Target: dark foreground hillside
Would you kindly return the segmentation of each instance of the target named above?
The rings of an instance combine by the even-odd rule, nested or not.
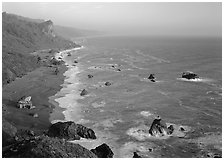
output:
[[[59,49],[71,48],[77,46],[76,44],[70,41],[58,36],[54,31],[53,22],[49,20],[44,22],[38,21],[33,20],[19,16],[3,12],[2,15],[2,65],[3,71],[2,75],[3,85],[12,82],[16,77],[20,77],[27,72],[32,70],[36,68],[40,65],[38,62],[38,57],[32,56],[28,54],[38,50],[51,49]]]

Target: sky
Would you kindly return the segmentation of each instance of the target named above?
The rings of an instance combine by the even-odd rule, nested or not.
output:
[[[93,3],[88,2],[82,3],[74,2],[76,3],[68,2],[65,3],[61,2],[50,2],[46,3],[42,2],[37,3],[27,2],[12,2],[6,3],[5,1],[2,6],[3,10],[9,13],[12,13],[31,18],[38,19],[52,20],[54,24],[83,29],[95,30],[113,34],[147,35],[184,36],[202,36],[221,37],[222,31],[222,4],[219,2],[191,2],[187,3],[183,2],[161,2],[157,3],[153,2],[125,2],[121,3],[111,2],[104,2]]]

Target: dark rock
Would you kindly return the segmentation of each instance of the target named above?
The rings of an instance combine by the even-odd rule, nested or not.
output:
[[[190,79],[195,79],[200,77],[196,74],[192,72],[188,71],[187,72],[183,72],[182,74],[182,78],[185,78],[189,80]]]
[[[155,79],[154,74],[150,74],[150,77],[149,75],[148,79],[153,80]]]
[[[80,92],[80,96],[84,96],[88,94],[87,90],[83,89],[81,93]]]
[[[155,82],[154,78],[153,80],[152,78],[151,82]]]
[[[78,63],[78,61],[74,60],[74,63]]]
[[[59,69],[58,70],[57,66],[54,72],[56,76],[59,72]]]
[[[117,71],[121,71],[121,69],[117,69]]]
[[[48,131],[48,136],[52,137],[56,137],[63,138],[69,140],[78,140],[81,138],[79,137],[90,139],[96,139],[96,137],[95,132],[91,129],[79,124],[77,124],[71,121],[67,121],[69,122],[58,122],[54,124],[51,125]]]
[[[133,154],[133,158],[140,158],[142,157],[138,155],[137,152],[133,152],[134,156]]]
[[[88,78],[93,78],[93,75],[90,75],[89,73]]]
[[[168,129],[166,124],[159,116],[155,119],[154,120],[149,130],[149,134],[152,134],[150,135],[158,137],[166,135],[171,134],[171,132],[172,128],[170,128]]]
[[[182,127],[180,127],[179,130],[183,132],[186,130]]]
[[[31,109],[35,107],[32,105],[32,103],[31,98],[33,97],[29,96],[27,97],[25,96],[21,97],[20,99],[17,103],[17,107],[20,108],[24,108]]]
[[[168,134],[172,134],[174,130],[174,126],[172,125],[171,124],[168,128]]]
[[[71,143],[64,141],[66,140],[55,138],[51,138],[47,136],[41,136],[37,137],[34,137],[28,140],[24,140],[14,144],[7,148],[3,148],[3,157],[8,158],[98,158],[95,154],[78,144]]]
[[[150,153],[151,152],[154,150],[151,148],[148,149]]]
[[[106,82],[105,84],[106,86],[110,86],[112,84],[110,82]]]
[[[113,158],[114,153],[112,151],[108,145],[104,143],[103,144],[99,146],[94,149],[91,149],[92,152],[97,155],[98,158]]]

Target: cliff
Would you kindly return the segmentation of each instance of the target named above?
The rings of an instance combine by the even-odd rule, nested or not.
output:
[[[3,12],[2,15],[2,60],[3,64],[2,65],[3,71],[2,75],[3,85],[9,83],[15,79],[15,77],[19,77],[39,66],[37,62],[37,57],[28,54],[37,50],[50,49],[54,48],[61,49],[70,48],[78,46],[78,45],[57,35],[54,30],[54,25],[51,20],[45,21],[38,20],[34,20],[16,15]]]

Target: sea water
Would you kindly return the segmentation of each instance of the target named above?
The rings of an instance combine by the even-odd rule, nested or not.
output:
[[[181,38],[135,37],[123,37],[116,36],[112,37],[102,37],[88,38],[84,39],[83,43],[84,49],[73,51],[71,56],[63,57],[69,70],[64,73],[66,77],[61,91],[59,91],[60,97],[54,100],[59,103],[59,107],[65,108],[64,114],[66,120],[71,120],[91,128],[96,132],[97,140],[82,140],[77,142],[90,149],[105,142],[111,147],[115,154],[115,157],[132,157],[134,150],[146,157],[196,157],[200,150],[196,145],[190,143],[185,139],[193,139],[202,136],[207,133],[220,133],[222,128],[222,52],[221,39],[211,38]],[[154,138],[141,131],[143,129],[148,130],[153,120],[158,114],[165,122],[181,126],[185,126],[187,137],[175,136],[166,136],[162,138]],[[199,75],[200,78],[195,80],[187,80],[180,77],[183,71],[191,71]],[[156,82],[152,82],[147,78],[151,74],[155,74]],[[85,97],[79,95],[83,89],[87,89],[88,93]],[[111,82],[109,86],[104,85],[107,82]],[[94,77],[88,78],[89,73]],[[75,59],[79,63],[74,63]]]

